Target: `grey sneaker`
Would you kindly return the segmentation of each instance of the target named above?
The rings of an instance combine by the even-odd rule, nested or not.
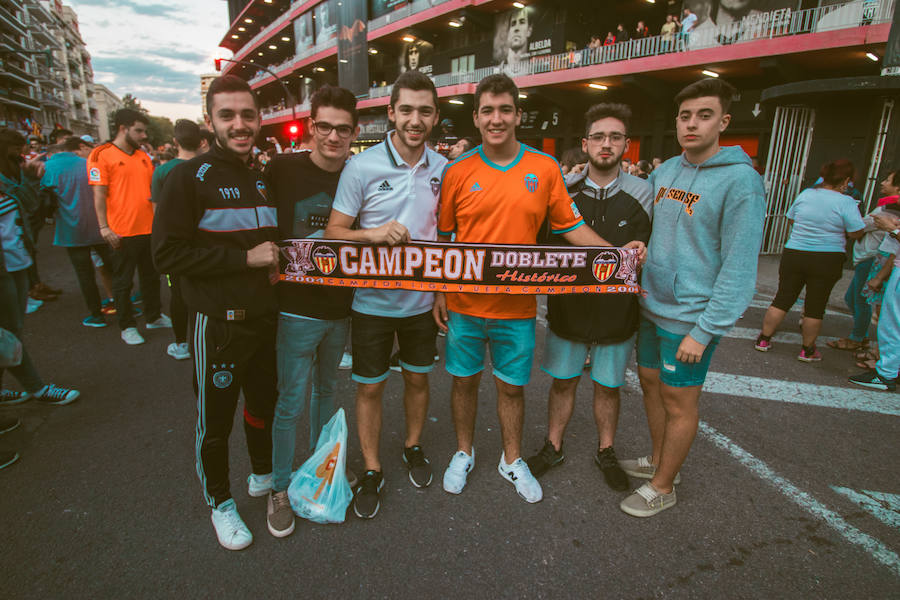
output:
[[[248,477],[248,494],[253,497],[260,497],[265,496],[272,490],[273,477],[271,472],[266,474],[259,474],[251,473]]]
[[[279,538],[288,536],[294,531],[295,525],[295,521],[294,516],[286,490],[279,492],[270,492],[268,496],[267,511],[267,522],[270,533],[274,536]]]
[[[168,316],[164,314],[159,314],[161,315],[154,320],[146,323],[146,329],[153,329],[172,328],[172,321]]]
[[[667,494],[662,493],[657,490],[648,482],[637,489],[630,495],[621,502],[620,507],[623,512],[632,516],[639,517],[648,517],[653,516],[666,509],[670,508],[676,504],[676,495],[674,486],[671,493]]]
[[[651,463],[651,456],[646,456],[635,459],[618,460],[623,471],[629,476],[645,479],[652,479],[656,472],[656,466]],[[681,483],[680,471],[675,477],[673,483],[677,485]]]

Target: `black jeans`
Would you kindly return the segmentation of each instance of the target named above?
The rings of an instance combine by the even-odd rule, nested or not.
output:
[[[196,452],[196,469],[202,485],[206,502],[213,508],[230,499],[228,444],[239,397],[243,391],[244,401],[243,420],[246,441],[253,473],[260,475],[272,472],[272,425],[277,397],[276,344],[276,315],[245,321],[224,321],[194,312],[191,316],[191,333],[190,350],[193,357],[194,375],[193,387],[197,397]]]
[[[97,245],[65,248],[75,271],[83,298],[91,315],[95,317],[101,317],[101,299],[95,276],[95,269],[91,255],[91,250],[96,251],[106,265],[112,265],[112,252],[108,245],[104,244]]]
[[[182,296],[181,287],[181,282],[176,275],[167,275],[170,291],[170,303],[169,307],[173,328],[173,332],[176,343],[185,343],[186,339],[188,323],[188,312]]]
[[[17,379],[26,392],[33,393],[41,389],[44,384],[29,355],[22,336],[29,283],[27,269],[10,273],[0,272],[0,326],[14,334],[23,344],[22,362],[17,366],[8,368],[9,372]],[[0,382],[5,369],[0,368]]]
[[[144,306],[145,320],[149,323],[159,318],[161,309],[159,274],[156,271],[152,261],[151,246],[150,234],[120,238],[120,248],[112,252],[113,279],[113,290],[120,330],[136,326],[130,298],[135,270],[137,270]]]

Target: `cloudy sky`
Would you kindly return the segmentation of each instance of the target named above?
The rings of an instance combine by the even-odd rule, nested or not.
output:
[[[201,118],[199,74],[213,72],[213,57],[218,52],[226,58],[231,52],[217,47],[228,27],[227,1],[221,0],[191,0],[184,2],[169,0],[65,0],[77,13],[82,36],[92,57],[95,82],[104,84],[120,97],[131,92],[151,114],[177,118]]]

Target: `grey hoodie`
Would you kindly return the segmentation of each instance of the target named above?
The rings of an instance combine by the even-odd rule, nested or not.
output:
[[[682,156],[673,157],[654,170],[649,180],[654,193],[653,227],[642,277],[642,285],[648,294],[641,300],[642,314],[663,329],[681,335],[687,334],[704,345],[729,331],[753,298],[765,216],[765,193],[762,179],[751,166],[751,160],[739,146],[721,148],[718,153],[700,165],[693,165]]]

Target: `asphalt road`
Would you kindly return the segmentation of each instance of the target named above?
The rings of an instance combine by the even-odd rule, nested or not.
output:
[[[723,339],[711,368],[724,376],[718,393],[704,393],[701,410],[702,430],[682,471],[677,506],[648,520],[629,517],[617,508],[624,495],[607,489],[592,458],[596,445],[588,383],[582,382],[566,445],[567,461],[543,477],[544,501],[526,505],[495,470],[501,449],[492,384],[482,383],[476,443],[476,467],[462,496],[451,496],[440,488],[441,473],[455,447],[449,404],[450,378],[440,364],[432,376],[432,399],[424,445],[435,466],[435,484],[422,491],[410,486],[401,459],[403,424],[400,375],[392,375],[386,395],[382,446],[386,483],[382,511],[370,522],[350,516],[344,524],[324,526],[298,520],[296,532],[285,540],[272,538],[265,527],[265,498],[249,498],[245,490],[249,464],[239,421],[231,438],[232,486],[239,509],[256,537],[251,548],[237,553],[218,546],[193,467],[194,400],[190,386],[190,361],[175,362],[165,354],[169,330],[149,331],[145,346],[125,347],[114,324],[98,331],[80,325],[85,310],[65,252],[47,247],[45,234],[41,263],[43,278],[66,293],[27,318],[25,341],[46,380],[80,388],[83,398],[68,407],[49,407],[30,402],[1,412],[22,417],[22,428],[0,438],[0,448],[20,451],[20,462],[0,472],[2,528],[0,598],[298,597],[645,598],[664,597],[791,598],[900,598],[900,515],[886,503],[880,519],[833,488],[900,494],[898,431],[900,396],[867,396],[843,383],[855,370],[847,354],[823,348],[824,361],[809,365],[794,360],[798,347],[780,342],[769,354],[756,353],[748,339]],[[616,447],[620,458],[648,453],[649,444],[640,391],[633,384],[625,389]],[[549,378],[535,367],[527,395],[525,447],[528,454],[543,444]],[[353,424],[353,384],[343,370],[338,393],[351,421],[350,467],[362,470]],[[822,335],[844,335],[849,319],[828,316]],[[738,326],[757,329],[764,310],[751,307]],[[297,466],[305,458],[306,420],[299,425]]]

